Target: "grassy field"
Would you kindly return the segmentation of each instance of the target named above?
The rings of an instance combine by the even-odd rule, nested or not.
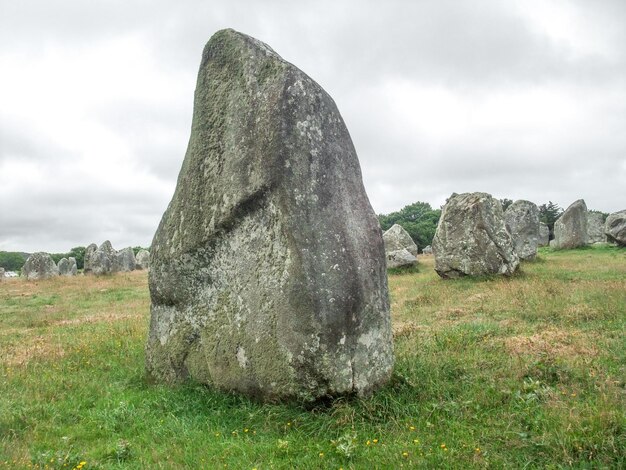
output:
[[[389,275],[397,361],[393,380],[370,400],[343,399],[308,410],[294,404],[260,405],[241,397],[221,394],[194,383],[172,388],[147,384],[144,379],[144,344],[150,312],[146,272],[122,274],[107,278],[79,277],[27,283],[18,279],[0,282],[0,468],[110,468],[208,468],[256,469],[281,468],[626,468],[626,250],[607,247],[563,252],[541,251],[538,261],[523,265],[521,273],[513,278],[441,281],[432,270],[433,258],[423,258],[418,271]]]

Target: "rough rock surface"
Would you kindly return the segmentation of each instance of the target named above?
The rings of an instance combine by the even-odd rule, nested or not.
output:
[[[431,245],[427,245],[427,246],[423,248],[422,252],[424,253],[422,254],[432,254],[433,252]]]
[[[416,257],[406,249],[402,248],[403,249],[391,251],[386,252],[387,262],[387,268],[393,268],[413,266],[417,264],[418,262]]]
[[[607,240],[605,232],[605,222],[601,213],[587,211],[587,244],[601,243],[605,243]]]
[[[114,273],[117,269],[117,252],[113,248],[110,241],[106,240],[101,246],[94,250],[91,249],[91,244],[86,251],[86,260],[89,253],[89,259],[88,263],[89,267],[89,271],[85,270],[85,273],[91,273],[97,275],[104,275]]]
[[[230,29],[215,33],[204,49],[196,89],[191,137],[172,201],[164,215],[152,243],[149,282],[151,294],[151,321],[146,351],[148,375],[157,381],[174,382],[190,377],[220,389],[238,391],[263,400],[308,400],[344,394],[366,394],[387,381],[394,366],[384,250],[380,227],[364,190],[358,160],[348,132],[333,100],[316,82],[277,55],[269,46]]]
[[[504,214],[505,225],[507,230],[511,236],[513,246],[520,260],[531,260],[536,257],[539,239],[539,210],[536,204],[525,200],[517,200],[508,207]]]
[[[4,280],[5,274],[5,269],[0,267],[0,282]]]
[[[539,233],[538,246],[542,247],[544,246],[548,246],[550,242],[549,235],[550,237],[550,231],[548,225],[542,222],[540,222],[539,227]]]
[[[393,226],[383,233],[383,239],[386,253],[405,249],[416,258],[419,249],[407,231],[399,224],[394,224]]]
[[[92,257],[93,259],[93,254],[97,251],[98,247],[94,242],[86,247],[84,258],[84,263],[83,270],[84,274],[93,274],[93,264]]]
[[[587,208],[584,200],[580,199],[571,204],[556,221],[554,227],[554,238],[555,242],[552,246],[556,249],[570,249],[585,246],[587,242]]]
[[[28,280],[46,279],[59,275],[59,271],[57,266],[49,253],[39,252],[30,255],[22,268],[21,275]]]
[[[435,269],[442,278],[455,278],[466,275],[473,276],[496,274],[512,275],[518,267],[519,259],[513,248],[511,238],[505,227],[501,204],[489,194],[477,192],[475,193],[453,194],[444,206],[432,245],[435,256]]]
[[[148,269],[150,264],[150,252],[144,249],[140,249],[137,254],[135,258],[136,262],[135,269],[139,270]]]
[[[70,257],[68,258],[63,258],[59,261],[58,265],[59,275],[64,276],[75,276],[77,273],[77,268],[76,261],[74,257]]]
[[[608,242],[615,243],[621,246],[626,246],[626,210],[622,210],[611,214],[607,217],[605,224],[605,232]]]
[[[114,272],[127,272],[135,270],[136,265],[136,261],[134,253],[132,247],[127,247],[123,249],[116,252],[116,260],[115,265],[113,269]]]

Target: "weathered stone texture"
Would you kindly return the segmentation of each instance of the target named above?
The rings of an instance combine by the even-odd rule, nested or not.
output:
[[[554,245],[550,244],[556,249],[570,249],[585,246],[587,242],[587,208],[584,200],[580,199],[571,204],[556,221],[554,227]]]
[[[406,249],[402,248],[403,249],[386,252],[387,268],[391,268],[408,267],[416,265],[418,262],[416,257]]]
[[[549,235],[550,237],[550,230],[547,224],[540,222],[539,227],[539,235],[538,246],[542,247],[544,246],[548,246],[550,242]]]
[[[58,265],[59,275],[64,276],[75,276],[77,273],[77,268],[76,261],[74,257],[70,257],[68,258],[63,258],[59,261]]]
[[[93,263],[92,259],[95,252],[97,251],[98,247],[94,242],[86,247],[83,265],[84,263],[83,270],[84,274],[93,274]]]
[[[605,221],[602,214],[597,212],[593,212],[587,211],[587,244],[601,243],[605,243],[607,240],[605,232]]]
[[[489,194],[477,192],[475,193],[453,194],[444,206],[432,245],[435,256],[435,269],[442,278],[455,278],[466,275],[477,276],[496,274],[512,275],[518,267],[519,259],[513,248],[510,236],[505,227],[501,204]]]
[[[621,246],[626,246],[626,210],[622,210],[611,214],[607,217],[605,224],[605,232],[608,242],[615,243]]]
[[[21,276],[29,280],[35,280],[51,278],[60,274],[57,266],[49,253],[42,252],[38,252],[30,255],[22,268]]]
[[[5,276],[5,269],[1,267],[0,268],[0,282],[4,280]]]
[[[174,196],[152,242],[149,281],[152,301],[150,330],[147,345],[147,371],[153,379],[170,382],[192,378],[224,390],[234,390],[266,400],[296,399],[305,400],[349,393],[366,394],[386,381],[392,372],[393,357],[383,240],[378,222],[365,193],[356,153],[342,118],[330,96],[308,76],[279,57],[268,45],[229,29],[215,33],[204,49],[196,89],[191,137]]]
[[[427,246],[423,248],[422,253],[425,254],[432,254],[433,252],[432,247],[431,245],[427,245]]]
[[[112,246],[110,241],[106,240],[97,249],[93,250],[91,245],[87,248],[85,266],[89,265],[89,270],[85,269],[85,274],[89,273],[97,275],[106,275],[117,271],[118,260],[117,259],[117,252]],[[87,254],[89,256],[87,262]]]
[[[136,261],[135,269],[139,270],[148,269],[150,264],[150,252],[144,249],[140,249],[135,257]]]
[[[536,204],[525,200],[517,200],[508,207],[504,214],[505,226],[510,235],[516,253],[521,260],[531,260],[536,257],[539,239],[539,210]]]
[[[383,233],[383,239],[386,252],[390,252],[405,249],[414,256],[417,256],[418,252],[418,248],[417,246],[407,231],[399,224],[395,224]]]
[[[123,249],[116,252],[116,256],[115,263],[113,267],[113,272],[127,272],[135,270],[136,265],[136,261],[134,253],[132,247],[127,247]]]

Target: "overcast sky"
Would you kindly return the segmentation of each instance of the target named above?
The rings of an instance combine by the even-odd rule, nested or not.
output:
[[[219,29],[230,27],[260,39],[320,83],[335,100],[351,134],[358,153],[369,198],[376,213],[388,213],[418,200],[439,207],[452,192],[486,191],[499,198],[528,199],[539,204],[552,201],[564,207],[582,197],[590,209],[612,212],[626,208],[626,1],[545,0],[405,1],[177,1],[115,0],[95,2],[80,0],[0,0],[0,250],[66,252],[72,247],[110,239],[115,248],[149,244],[173,192],[189,137],[196,76],[204,44]]]

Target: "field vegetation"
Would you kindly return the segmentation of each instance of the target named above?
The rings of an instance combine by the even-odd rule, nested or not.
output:
[[[15,278],[0,282],[0,468],[100,469],[215,468],[251,469],[288,468],[626,468],[626,250],[610,246],[558,252],[542,249],[537,261],[525,264],[516,277],[441,281],[433,271],[433,258],[421,257],[419,270],[392,273],[389,277],[397,361],[392,381],[370,399],[344,398],[306,407],[295,404],[257,404],[241,396],[218,393],[193,381],[173,388],[147,383],[144,376],[144,346],[149,318],[149,297],[146,272],[135,272],[99,278],[81,276],[30,282]]]

